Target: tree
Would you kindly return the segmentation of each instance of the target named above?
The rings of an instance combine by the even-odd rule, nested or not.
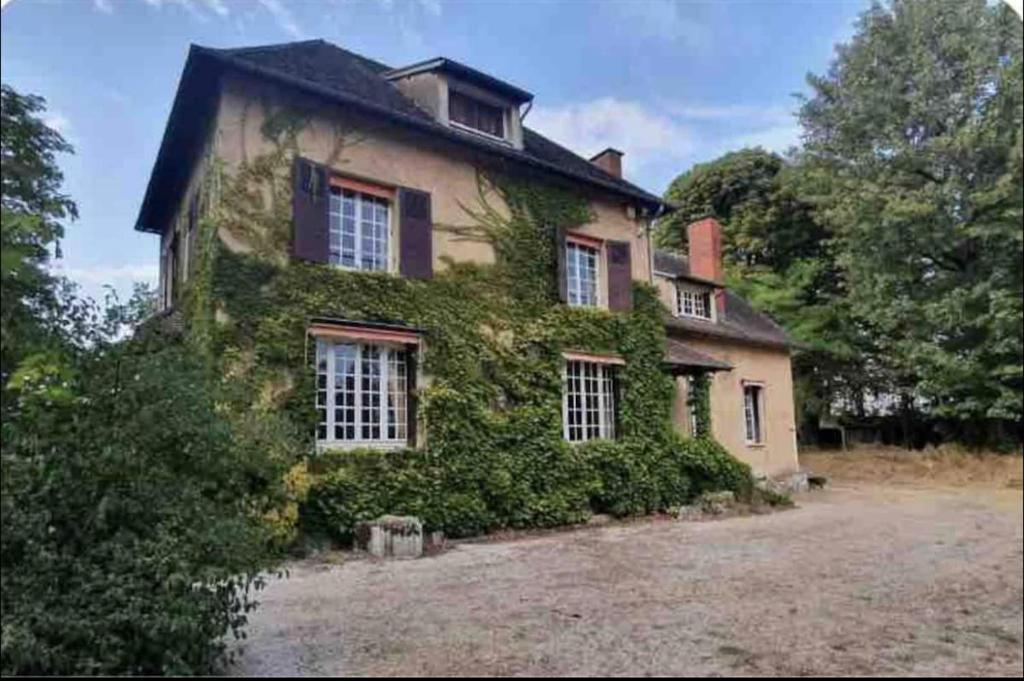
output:
[[[1021,419],[1024,379],[1022,375],[1022,240],[1022,96],[1022,28],[1020,20],[1002,3],[896,0],[887,6],[875,5],[861,16],[853,41],[840,47],[827,75],[808,77],[813,93],[799,112],[805,135],[805,163],[831,179],[820,201],[821,219],[835,231],[839,263],[848,289],[847,299],[856,324],[867,330],[876,347],[873,358],[890,378],[905,407],[966,423],[987,419]]]
[[[0,88],[0,157],[2,164],[0,234],[0,378],[6,383],[15,364],[33,348],[47,344],[60,325],[50,324],[61,284],[45,270],[52,248],[56,248],[64,232],[63,220],[77,218],[77,206],[61,189],[63,176],[56,163],[57,153],[72,153],[72,148],[59,133],[47,126],[39,117],[45,109],[45,100],[36,96],[20,94],[3,84]]]

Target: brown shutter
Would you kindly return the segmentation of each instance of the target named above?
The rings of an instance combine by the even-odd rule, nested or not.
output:
[[[293,236],[292,253],[294,257],[308,261],[325,263],[329,261],[329,202],[327,176],[325,167],[300,157],[296,157],[293,172]]]
[[[418,417],[417,412],[418,402],[417,379],[418,354],[415,346],[407,346],[406,351],[407,416],[407,434],[408,446],[414,448],[417,444],[417,423]]]
[[[433,254],[432,249],[432,230],[431,197],[430,193],[404,187],[399,190],[399,269],[401,275],[409,278],[428,279],[432,277]]]
[[[555,242],[554,242],[556,262],[556,288],[558,295],[558,300],[564,303],[568,301],[568,294],[566,262],[566,230],[561,227],[555,227]]]
[[[622,241],[608,241],[606,245],[607,253],[608,285],[608,306],[611,311],[624,311],[631,310],[633,306],[632,287],[631,258],[630,242]]]

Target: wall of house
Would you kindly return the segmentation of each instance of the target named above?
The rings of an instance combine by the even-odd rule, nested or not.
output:
[[[733,370],[716,372],[710,383],[711,434],[736,457],[752,466],[755,473],[773,476],[794,472],[798,469],[791,361],[788,351],[732,342],[720,339],[686,337],[685,344],[700,352],[729,363]],[[763,385],[764,433],[764,443],[755,445],[745,443],[743,381],[759,382]],[[688,416],[685,408],[686,400],[685,382],[681,379],[677,383],[675,422],[677,431],[689,436]]]
[[[434,270],[444,269],[446,261],[488,263],[495,261],[490,243],[454,233],[449,228],[472,226],[475,222],[463,207],[479,206],[477,165],[472,151],[459,149],[448,143],[431,140],[423,134],[335,107],[318,106],[319,114],[297,136],[301,155],[329,166],[339,173],[382,185],[411,187],[432,193]],[[260,131],[264,122],[286,102],[303,102],[273,86],[238,77],[227,78],[220,104],[216,137],[216,155],[231,168],[271,150],[271,144]],[[593,195],[589,201],[598,220],[580,228],[579,232],[603,239],[628,240],[632,243],[632,276],[637,281],[650,281],[648,241],[641,221],[629,217],[625,202],[617,197]],[[507,215],[507,209],[493,191],[486,198],[502,213]],[[229,247],[245,251],[246,245],[226,238]]]
[[[171,274],[168,270],[169,252],[175,235],[181,245],[178,263],[178,283],[180,288],[188,280],[190,269],[189,259],[192,255],[192,246],[188,241],[188,209],[194,195],[203,191],[214,153],[216,141],[216,127],[211,124],[209,133],[193,167],[189,169],[189,178],[184,192],[177,203],[170,221],[160,236],[159,255],[158,304],[161,309],[171,306],[167,290],[171,281]],[[209,197],[199,203],[203,209],[199,215],[199,219],[205,218],[205,213],[214,199]],[[176,297],[180,291],[172,293]]]

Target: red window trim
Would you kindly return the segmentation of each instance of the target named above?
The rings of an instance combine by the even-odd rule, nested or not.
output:
[[[602,250],[604,246],[605,240],[595,237],[583,234],[572,232],[566,232],[566,241],[575,243],[584,246],[598,250]]]
[[[331,173],[329,183],[331,187],[349,190],[382,198],[390,201],[394,200],[395,192],[395,188],[343,176]]]

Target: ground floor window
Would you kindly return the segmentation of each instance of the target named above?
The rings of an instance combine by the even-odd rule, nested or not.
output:
[[[405,350],[393,346],[330,341],[318,338],[316,347],[317,357],[317,389],[316,402],[318,413],[317,440],[324,443],[379,444],[405,444],[408,437],[407,403],[408,399],[407,355]]]
[[[616,406],[614,386],[615,366],[607,364],[574,360],[566,361],[566,374],[564,394],[564,431],[566,440],[578,442],[596,439],[615,439]]]
[[[743,389],[744,399],[745,435],[747,444],[757,444],[763,442],[763,387],[755,384],[745,384]]]

